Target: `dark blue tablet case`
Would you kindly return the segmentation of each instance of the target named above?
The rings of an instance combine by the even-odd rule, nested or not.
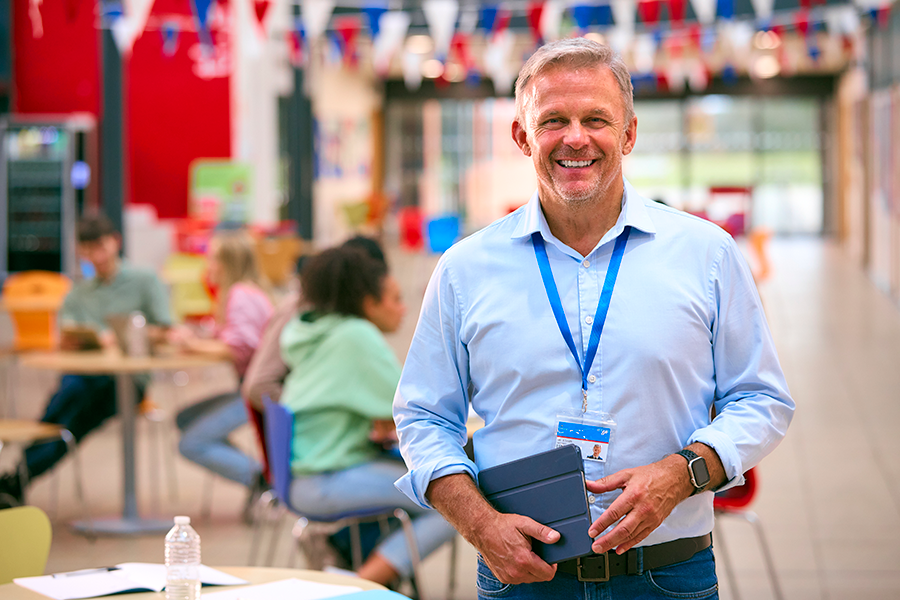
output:
[[[533,539],[533,551],[546,562],[551,564],[593,553],[591,549],[592,539],[587,533],[592,521],[587,501],[581,452],[577,446],[567,445],[552,450],[485,469],[480,472],[478,477],[480,489],[487,499],[499,512],[525,515],[559,532],[562,538],[555,544],[547,544]]]

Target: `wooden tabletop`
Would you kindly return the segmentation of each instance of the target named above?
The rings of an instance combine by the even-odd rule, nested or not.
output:
[[[113,350],[102,350],[100,351],[75,351],[33,352],[20,355],[19,360],[21,366],[39,369],[52,370],[75,374],[128,374],[181,369],[195,367],[203,367],[228,363],[224,359],[193,355],[170,353],[160,355],[141,357],[130,357]]]
[[[214,567],[217,569],[248,581],[252,584],[259,584],[293,578],[316,582],[331,584],[356,586],[364,590],[379,589],[386,589],[377,583],[349,576],[308,570],[259,567]],[[46,600],[47,597],[12,583],[0,585],[0,597],[4,600]],[[131,600],[142,600],[161,599],[165,598],[165,592],[157,593],[142,593],[122,595],[116,597]],[[238,588],[242,586],[211,586],[202,588],[202,595],[215,592]]]

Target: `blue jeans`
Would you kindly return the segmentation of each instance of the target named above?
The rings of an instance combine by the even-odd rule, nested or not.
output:
[[[344,513],[380,507],[402,508],[408,512],[411,518],[420,555],[422,559],[455,536],[456,532],[437,511],[422,508],[394,487],[394,482],[406,473],[406,468],[402,463],[388,459],[369,462],[339,471],[296,477],[292,483],[290,497],[292,505],[305,514],[321,518],[330,518]],[[412,565],[405,537],[402,530],[396,530],[377,546],[376,551],[393,566],[401,576],[412,575]]]
[[[507,599],[520,600],[665,600],[680,599],[718,600],[718,591],[714,556],[711,547],[697,553],[689,560],[636,575],[623,575],[615,577],[604,583],[579,582],[575,576],[559,573],[551,582],[515,585],[503,584],[495,577],[479,554],[476,583],[479,600]]]
[[[233,445],[228,438],[231,432],[248,422],[247,408],[239,393],[229,393],[207,399],[186,408],[176,416],[176,423],[182,434],[179,444],[179,450],[184,457],[228,479],[250,487],[261,472],[261,465]]]

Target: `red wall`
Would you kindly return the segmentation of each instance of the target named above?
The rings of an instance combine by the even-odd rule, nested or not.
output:
[[[227,74],[205,79],[195,74],[196,33],[181,33],[177,51],[171,58],[163,55],[161,32],[148,29],[136,42],[131,57],[125,61],[126,165],[130,202],[154,204],[161,218],[184,217],[187,211],[189,165],[196,158],[231,156],[230,141],[229,78]],[[14,0],[14,111],[21,113],[60,113],[86,111],[98,114],[100,100],[98,34],[94,27],[94,2],[90,0],[69,0],[45,2],[40,6],[45,35],[39,39],[33,39],[31,21],[28,16],[28,0]],[[156,0],[152,15],[190,14],[189,0]],[[66,15],[66,6],[77,6],[77,15]]]

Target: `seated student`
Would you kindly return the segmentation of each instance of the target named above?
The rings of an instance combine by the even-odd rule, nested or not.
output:
[[[397,330],[405,311],[397,281],[388,275],[385,266],[358,249],[341,247],[322,252],[305,263],[301,277],[302,291],[310,308],[285,326],[281,336],[282,354],[289,369],[280,401],[295,414],[292,466],[294,480],[290,492],[293,505],[314,515],[324,517],[375,507],[402,507],[411,515],[419,550],[423,558],[456,534],[439,513],[421,508],[394,488],[394,482],[407,471],[403,463],[381,457],[379,444],[396,433],[388,427],[373,428],[374,421],[389,422],[394,392],[400,375],[400,366],[382,334]],[[361,577],[385,584],[412,573],[412,565],[403,531],[396,531],[381,542],[358,571]]]
[[[139,311],[146,317],[150,342],[162,341],[171,322],[167,295],[162,284],[152,271],[133,267],[119,257],[121,237],[109,220],[100,216],[82,219],[78,227],[78,251],[80,256],[92,264],[96,274],[93,278],[76,283],[66,297],[60,311],[61,345],[62,350],[79,350],[87,339],[83,333],[85,329],[93,329],[103,346],[116,345],[115,335],[108,328],[107,317]],[[115,379],[109,376],[69,375],[62,376],[59,388],[47,405],[41,421],[63,425],[80,441],[117,411]],[[66,447],[62,440],[32,445],[25,451],[25,464],[29,481],[47,471],[65,455]],[[24,483],[17,470],[0,477],[0,504],[21,504]],[[136,378],[137,398],[142,396],[147,379]]]
[[[217,288],[216,327],[212,338],[199,337],[193,330],[183,327],[173,330],[168,338],[184,352],[223,358],[233,363],[238,375],[241,379],[260,340],[262,332],[272,313],[271,301],[262,287],[252,239],[244,231],[224,231],[215,234],[208,245],[208,280]],[[182,432],[179,448],[182,455],[226,478],[244,485],[256,492],[265,486],[260,464],[228,441],[230,433],[248,421],[244,400],[236,390],[201,401],[182,410],[176,417],[176,424]]]

